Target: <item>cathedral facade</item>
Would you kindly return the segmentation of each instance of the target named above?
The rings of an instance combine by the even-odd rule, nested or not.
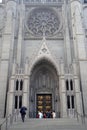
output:
[[[9,114],[14,114],[16,111],[19,115],[20,108],[23,106],[27,107],[27,117],[32,118],[36,117],[37,112],[40,111],[44,112],[51,111],[55,110],[57,118],[71,117],[75,117],[77,112],[82,115],[87,114],[87,97],[86,99],[87,93],[87,61],[87,0],[2,0],[2,3],[0,3],[0,117],[4,117]]]

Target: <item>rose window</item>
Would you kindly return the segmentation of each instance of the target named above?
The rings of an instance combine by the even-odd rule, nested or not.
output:
[[[27,25],[29,30],[33,35],[38,36],[43,36],[43,35],[47,36],[51,36],[57,33],[59,29],[60,22],[58,17],[53,10],[46,8],[41,8],[37,9],[34,9],[30,14],[27,21]]]

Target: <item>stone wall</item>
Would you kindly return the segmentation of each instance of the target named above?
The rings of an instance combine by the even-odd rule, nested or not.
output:
[[[39,50],[40,50],[42,43],[42,41],[40,40],[26,40],[24,43],[24,59],[27,57],[29,57],[29,60],[33,60],[34,56],[35,58],[36,56],[37,55]],[[63,40],[46,40],[46,43],[49,50],[53,57],[57,60],[59,60],[61,58],[65,59],[64,58],[64,45]]]

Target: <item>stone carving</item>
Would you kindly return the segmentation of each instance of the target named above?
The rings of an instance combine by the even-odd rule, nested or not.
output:
[[[39,37],[44,35],[47,36],[52,36],[56,34],[60,29],[60,19],[55,13],[52,9],[48,8],[36,8],[38,9],[34,9],[33,12],[32,10],[27,20],[27,25],[29,32],[33,34],[34,36],[38,36]]]
[[[44,48],[41,50],[45,53],[47,50],[48,49]]]

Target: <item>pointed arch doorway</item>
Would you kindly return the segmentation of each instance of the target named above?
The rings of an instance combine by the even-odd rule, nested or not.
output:
[[[56,68],[55,67],[52,63],[44,59],[44,60],[39,61],[33,68],[32,71],[30,79],[29,101],[29,117],[31,118],[35,118],[37,114],[37,113],[40,109],[43,113],[44,112],[55,110],[55,111],[57,115],[58,118],[60,114],[60,102],[59,98],[60,100],[59,89],[59,79]]]

